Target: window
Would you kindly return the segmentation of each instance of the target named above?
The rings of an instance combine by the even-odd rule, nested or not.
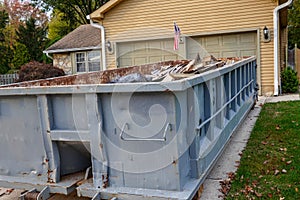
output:
[[[76,60],[76,68],[77,72],[87,72],[96,71],[100,71],[100,51],[91,51],[87,52],[80,52],[75,54]]]

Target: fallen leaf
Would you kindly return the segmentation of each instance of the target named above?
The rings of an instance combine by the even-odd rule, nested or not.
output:
[[[276,130],[280,130],[281,129],[280,125],[276,125]]]
[[[269,188],[272,190],[275,190],[275,188],[273,187]]]
[[[287,148],[279,148],[280,151],[282,151],[286,152],[287,150]]]
[[[282,173],[284,173],[284,174],[288,172],[286,171],[288,170],[282,169]]]
[[[253,188],[251,186],[247,185],[245,188],[245,189],[249,194],[249,192],[253,192]]]
[[[281,160],[283,162],[285,162],[286,158],[283,157]]]
[[[284,200],[286,198],[284,197],[280,197],[280,200]]]
[[[269,143],[265,141],[260,142],[264,145],[267,145]]]
[[[268,160],[267,160],[262,163],[265,165],[270,161]]]
[[[274,173],[275,176],[279,174],[280,172],[280,171],[276,169]]]
[[[259,181],[255,180],[253,182],[252,180],[252,185],[255,189],[257,186],[258,182]]]
[[[268,193],[268,197],[271,198],[272,198],[273,195],[270,193]]]
[[[262,194],[257,192],[256,190],[255,192],[254,192],[257,197],[262,197]]]
[[[289,165],[293,162],[290,160],[291,161],[287,161],[286,164]]]
[[[295,191],[298,192],[299,191],[298,188],[295,188]]]

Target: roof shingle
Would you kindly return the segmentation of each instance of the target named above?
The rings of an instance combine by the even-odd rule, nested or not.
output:
[[[58,51],[63,52],[63,50],[66,50],[66,52],[70,51],[73,49],[85,49],[99,47],[100,49],[101,41],[101,34],[100,30],[94,27],[89,24],[85,24],[87,25],[82,25],[77,28],[52,45],[45,50],[53,52]]]

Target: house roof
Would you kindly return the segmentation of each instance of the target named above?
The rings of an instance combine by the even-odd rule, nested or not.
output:
[[[82,25],[77,28],[52,45],[43,52],[48,53],[58,53],[76,51],[94,49],[100,49],[101,42],[100,39],[101,34],[100,30],[94,27],[89,24],[85,24],[87,25]]]
[[[91,14],[90,15],[91,19],[93,19],[100,20],[104,18],[104,14],[110,10],[118,4],[124,0],[111,0],[105,4]]]

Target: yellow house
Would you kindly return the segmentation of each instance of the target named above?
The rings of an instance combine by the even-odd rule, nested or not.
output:
[[[287,36],[287,7],[292,4],[292,0],[240,0],[236,1],[228,0],[190,0],[186,1],[178,0],[111,0],[90,15],[92,25],[102,30],[101,38],[106,41],[102,45],[102,62],[109,68],[121,67],[155,62],[163,60],[186,59],[193,59],[197,52],[203,55],[211,54],[218,58],[227,57],[257,56],[257,66],[258,82],[260,86],[260,93],[264,95],[278,95],[280,91],[280,69],[285,67]],[[174,21],[180,27],[181,33],[180,42],[178,51],[173,49]]]

